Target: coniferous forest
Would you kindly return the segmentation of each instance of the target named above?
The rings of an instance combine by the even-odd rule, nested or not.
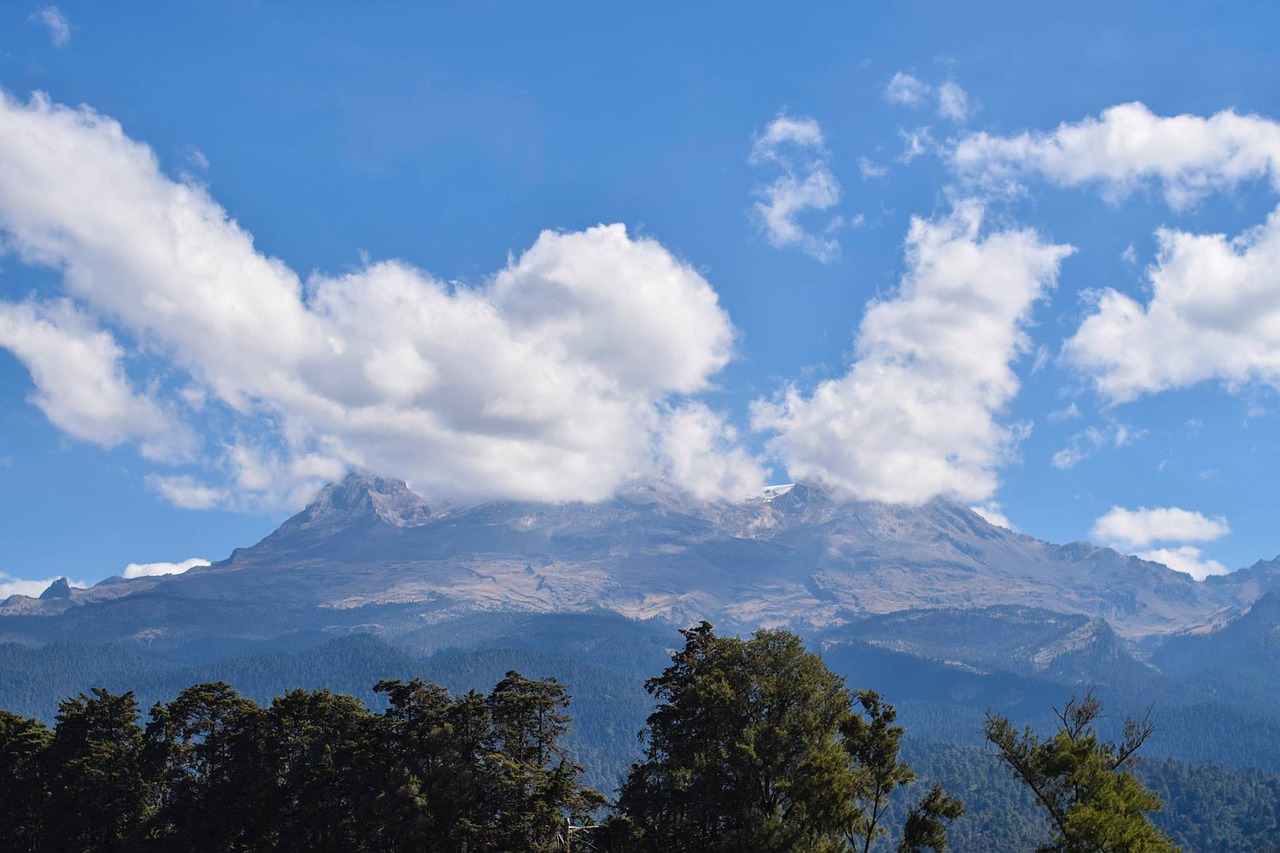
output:
[[[685,646],[644,687],[656,702],[643,733],[642,751],[611,798],[589,787],[573,754],[569,688],[553,678],[532,679],[510,671],[488,692],[453,693],[421,679],[385,680],[373,686],[378,710],[351,696],[324,690],[291,690],[261,706],[221,682],[196,684],[143,712],[133,694],[97,688],[62,701],[53,725],[0,711],[0,834],[6,850],[352,850],[529,851],[566,849],[596,850],[1151,850],[1263,850],[1276,838],[1280,779],[1151,759],[1134,764],[1141,738],[1114,743],[1099,739],[1091,726],[1099,705],[1089,697],[1067,705],[1056,733],[1020,732],[993,717],[988,749],[906,741],[892,705],[870,690],[852,691],[791,633],[762,631],[747,639],[719,636],[706,624],[684,632]],[[1057,791],[1049,810],[1043,793]]]

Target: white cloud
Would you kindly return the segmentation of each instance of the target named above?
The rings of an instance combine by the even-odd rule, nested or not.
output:
[[[12,595],[22,595],[32,597],[38,597],[55,581],[61,576],[47,578],[42,580],[17,578],[4,572],[0,571],[0,601]],[[86,583],[81,581],[68,580],[69,585],[75,588],[83,589],[87,587]]]
[[[737,432],[719,415],[702,404],[694,403],[675,409],[666,420],[661,438],[662,455],[668,460],[671,479],[703,500],[727,499],[738,500],[759,494],[765,486],[765,473],[760,462],[737,444]]]
[[[841,196],[840,185],[826,164],[826,148],[820,125],[812,118],[790,116],[783,113],[778,116],[755,141],[750,160],[755,165],[773,164],[779,172],[771,183],[755,188],[760,200],[754,204],[755,214],[769,242],[776,247],[796,246],[822,263],[833,259],[839,254],[839,243],[828,235],[843,223],[839,217],[832,217],[818,234],[801,224],[800,218],[808,212],[829,210],[837,205]]]
[[[146,479],[147,486],[178,508],[196,510],[211,509],[230,502],[233,496],[229,490],[210,486],[200,482],[190,475],[149,475]]]
[[[989,523],[993,525],[1005,528],[1016,532],[1016,528],[1004,513],[1002,505],[991,500],[983,504],[973,505],[969,508]]]
[[[1072,435],[1067,446],[1055,453],[1051,460],[1053,466],[1062,470],[1070,468],[1092,455],[1093,451],[1105,445],[1123,447],[1132,444],[1146,435],[1146,430],[1134,430],[1121,423],[1113,422],[1103,427],[1089,427]],[[1051,421],[1071,416],[1071,408],[1062,413],[1056,412],[1050,415]],[[1076,408],[1074,416],[1079,416],[1079,412]]]
[[[186,145],[183,150],[184,157],[190,165],[201,171],[208,171],[210,167],[210,163],[206,155],[198,148],[193,145]]]
[[[1217,540],[1231,531],[1224,517],[1207,517],[1200,513],[1175,507],[1127,509],[1116,506],[1096,521],[1090,534],[1095,540],[1151,561],[1161,563],[1177,571],[1187,573],[1197,580],[1204,580],[1207,576],[1226,574],[1228,569],[1219,562],[1204,558],[1200,549],[1185,543]]]
[[[32,15],[33,19],[37,20],[45,26],[48,30],[52,41],[55,46],[60,48],[69,43],[71,36],[70,24],[65,16],[57,6],[47,6],[39,9]]]
[[[889,170],[888,166],[881,166],[876,164],[867,157],[864,156],[859,159],[859,167],[861,175],[865,179],[870,179],[882,177],[888,174]]]
[[[175,563],[169,562],[160,562],[139,564],[133,563],[126,566],[122,576],[127,579],[166,575],[181,574],[194,567],[211,565],[209,561],[201,558],[191,558],[184,561]]]
[[[960,140],[952,154],[955,168],[972,179],[998,182],[1025,174],[1039,174],[1063,186],[1100,183],[1109,198],[1116,201],[1140,186],[1153,182],[1161,187],[1168,204],[1179,210],[1210,192],[1230,189],[1245,181],[1270,175],[1273,185],[1280,189],[1280,125],[1267,119],[1226,110],[1207,118],[1191,115],[1159,117],[1139,102],[1110,107],[1098,117],[1061,125],[1051,133],[1025,133],[1010,138],[977,133]]]
[[[1095,540],[1126,549],[1140,549],[1158,543],[1179,543],[1209,541],[1219,538],[1230,532],[1226,519],[1222,517],[1207,517],[1200,513],[1175,507],[1127,509],[1115,506],[1106,514],[1097,519],[1090,534]]]
[[[1197,234],[1167,227],[1156,232],[1159,253],[1147,272],[1151,296],[1145,303],[1112,288],[1093,293],[1095,308],[1065,345],[1065,359],[1092,378],[1097,391],[1112,404],[1208,380],[1222,381],[1234,390],[1253,381],[1280,388],[1280,214],[1278,210],[1259,226],[1232,238],[1222,234]],[[1159,188],[1172,208],[1183,209],[1209,193],[1229,191],[1246,181],[1269,178],[1272,188],[1280,191],[1280,122],[1228,110],[1206,117],[1190,115],[1159,117],[1138,102],[1111,107],[1096,118],[1061,125],[1052,132],[1003,137],[975,134],[959,142],[952,157],[957,168],[971,179],[995,183],[1037,173],[1060,185],[1098,184],[1113,202],[1144,185]],[[1131,246],[1125,257],[1137,260]]]
[[[1125,402],[1145,394],[1217,379],[1235,388],[1253,380],[1280,388],[1280,212],[1273,212],[1264,224],[1232,239],[1220,234],[1195,234],[1169,229],[1158,230],[1159,257],[1147,272],[1152,294],[1145,304],[1112,288],[1097,294],[1095,308],[1064,346],[1067,360],[1090,375],[1098,392],[1113,403]]]
[[[802,148],[823,149],[826,145],[819,123],[808,117],[793,117],[781,112],[754,142],[752,156],[753,160],[778,160],[786,156],[783,152],[786,144],[793,144]]]
[[[1030,348],[1025,328],[1033,304],[1054,285],[1060,262],[1073,248],[1047,243],[1031,230],[1007,230],[981,235],[982,206],[972,201],[960,203],[952,214],[939,220],[913,219],[907,239],[907,270],[894,297],[869,304],[858,334],[855,363],[844,377],[823,382],[807,397],[793,386],[775,401],[757,401],[752,408],[755,428],[777,432],[769,448],[786,463],[793,478],[817,477],[863,498],[915,504],[943,494],[971,501],[986,501],[997,487],[996,469],[1007,460],[1020,435],[1020,428],[1000,425],[995,418],[1020,388],[1011,362]]]
[[[486,283],[453,286],[400,262],[373,263],[342,276],[314,275],[304,283],[287,265],[256,250],[251,237],[200,187],[165,177],[150,149],[127,138],[117,123],[86,108],[68,109],[39,96],[24,105],[4,95],[0,100],[0,229],[20,260],[61,270],[65,289],[86,321],[72,337],[97,343],[96,360],[88,359],[100,398],[124,400],[102,420],[119,440],[159,441],[139,427],[144,411],[159,422],[193,400],[221,449],[195,469],[152,476],[151,487],[181,506],[244,505],[246,501],[294,503],[335,471],[354,466],[401,475],[426,494],[559,500],[606,498],[625,482],[685,470],[660,454],[672,397],[704,391],[732,355],[734,329],[707,280],[655,240],[630,236],[622,225],[604,225],[574,233],[547,232]],[[35,379],[51,421],[75,435],[98,429],[79,409],[59,401],[82,399],[74,371],[48,371]],[[123,340],[144,341],[149,360],[162,361],[169,376],[154,398],[129,391],[120,365]],[[20,337],[53,309],[7,305],[7,316],[21,316],[3,343],[20,354],[36,351]],[[810,127],[799,121],[772,130],[777,140],[806,141]],[[36,375],[46,364],[28,353],[24,359]]]
[[[197,443],[193,432],[150,396],[134,391],[122,367],[123,351],[109,332],[95,326],[94,321],[64,299],[46,303],[0,303],[0,346],[11,351],[29,370],[36,388],[31,400],[51,422],[70,435],[109,448],[125,442],[137,442],[144,457],[157,460],[178,460],[191,457]]]
[[[1087,458],[1091,453],[1091,448],[1079,443],[1074,443],[1055,452],[1051,458],[1051,465],[1060,470],[1068,470]]]
[[[1067,408],[1051,412],[1048,416],[1049,420],[1056,422],[1078,418],[1083,415],[1074,400]]]
[[[975,112],[975,106],[964,89],[954,81],[948,80],[937,86],[932,85],[904,72],[896,72],[883,91],[885,99],[891,103],[917,108],[921,107],[931,100],[936,101],[936,111],[939,116],[957,122],[964,122]]]
[[[963,122],[971,115],[972,105],[968,96],[964,89],[952,81],[946,81],[937,89],[938,101],[938,114],[942,117],[958,122]]]
[[[1203,558],[1201,550],[1193,546],[1181,546],[1174,548],[1160,548],[1142,552],[1135,555],[1143,559],[1163,564],[1171,569],[1191,575],[1196,581],[1203,581],[1207,576],[1227,574],[1229,570],[1221,562]]]
[[[917,158],[927,153],[933,148],[933,143],[930,128],[922,127],[911,131],[903,130],[899,132],[904,144],[903,152],[897,157],[897,163],[908,164]]]
[[[884,89],[884,97],[891,103],[913,106],[919,106],[929,97],[932,91],[932,87],[913,76],[902,72],[896,72]]]

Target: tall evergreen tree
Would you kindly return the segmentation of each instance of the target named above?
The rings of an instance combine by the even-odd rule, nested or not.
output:
[[[380,768],[375,718],[358,699],[325,691],[292,690],[275,699],[263,714],[260,743],[269,760],[262,768],[271,775],[258,788],[265,793],[256,819],[275,831],[263,839],[271,849],[282,851],[362,851],[369,813],[373,810]]]
[[[645,685],[660,703],[648,720],[646,756],[633,766],[623,786],[618,806],[631,828],[614,824],[603,837],[616,848],[658,851],[838,851],[869,848],[878,835],[885,802],[893,789],[913,778],[896,750],[902,729],[893,726],[893,709],[868,692],[859,696],[866,719],[855,713],[843,680],[831,672],[817,655],[806,651],[796,635],[783,631],[758,631],[750,640],[717,636],[706,622],[684,632],[685,648],[673,655],[671,667]]]
[[[154,782],[153,795],[154,810],[149,833],[151,848],[161,850],[198,848],[211,851],[230,850],[251,842],[257,827],[254,812],[263,795],[263,773],[252,770],[266,752],[256,738],[263,711],[253,702],[240,696],[224,682],[197,684],[182,691],[171,703],[154,705],[145,731],[143,752],[146,774]]]
[[[582,767],[573,762],[560,741],[569,730],[569,697],[565,687],[553,678],[532,680],[510,670],[485,700],[492,724],[492,768],[495,772],[490,796],[497,809],[494,839],[500,849],[538,851],[560,849],[566,818],[580,818],[604,801],[601,796],[579,784]]]
[[[38,849],[52,851],[84,850],[103,851],[132,851],[140,844],[149,800],[142,764],[142,729],[138,726],[139,710],[132,691],[117,695],[96,687],[90,692],[61,702],[52,741],[45,753],[49,794]]]
[[[52,741],[53,734],[43,723],[0,710],[0,815],[0,838],[5,839],[12,849],[24,851],[33,849],[40,835],[44,803],[48,793],[42,765],[44,752]]]

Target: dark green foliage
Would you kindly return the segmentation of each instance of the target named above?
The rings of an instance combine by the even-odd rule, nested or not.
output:
[[[582,821],[604,798],[580,784],[581,767],[571,761],[560,740],[569,728],[567,691],[552,679],[532,680],[512,671],[486,697],[472,692],[460,697],[421,681],[384,681],[375,688],[389,699],[387,711],[377,715],[355,698],[322,690],[291,690],[263,709],[222,683],[199,684],[154,707],[144,732],[133,696],[98,689],[63,702],[55,730],[11,714],[0,715],[0,787],[5,850],[92,851],[480,851],[557,849],[566,818]]]
[[[670,667],[645,685],[660,703],[648,720],[646,757],[633,765],[617,804],[623,819],[610,824],[607,837],[614,848],[653,851],[822,851],[867,850],[883,832],[884,809],[893,790],[913,777],[897,755],[902,730],[894,725],[894,710],[869,691],[857,695],[862,713],[855,713],[845,684],[793,634],[783,631],[759,631],[749,640],[717,636],[706,622],[685,632],[685,648],[673,655]]]
[[[142,731],[138,724],[139,711],[132,692],[117,695],[98,688],[61,703],[53,738],[43,756],[48,793],[37,849],[54,851],[77,850],[124,851],[134,849],[149,810],[149,786],[142,770]]]
[[[157,790],[150,834],[155,849],[181,849],[183,842],[197,841],[202,848],[214,850],[232,849],[251,840],[258,809],[265,800],[266,756],[258,749],[262,732],[262,708],[235,693],[223,681],[189,687],[166,705],[156,704],[144,734],[144,765]]]
[[[1052,737],[1042,740],[1029,726],[1021,735],[1005,717],[989,713],[984,734],[1048,812],[1054,837],[1051,842],[1038,850],[1083,853],[1087,851],[1121,851],[1137,853],[1177,850],[1168,837],[1153,825],[1146,814],[1161,809],[1160,796],[1144,787],[1130,771],[1135,753],[1151,734],[1152,726],[1148,719],[1126,721],[1124,738],[1118,743],[1100,740],[1093,726],[1102,704],[1087,692],[1083,699],[1072,698],[1058,714],[1060,725]]]
[[[898,847],[899,853],[918,853],[925,850],[932,850],[941,853],[947,849],[949,840],[947,830],[952,822],[965,814],[964,804],[957,798],[947,796],[942,786],[936,783],[917,806],[912,807],[905,822],[901,840]]]
[[[867,717],[852,713],[843,727],[844,743],[859,777],[855,797],[858,807],[853,823],[852,841],[865,852],[870,850],[872,842],[885,833],[883,818],[893,790],[914,780],[915,774],[898,758],[903,729],[893,725],[897,715],[893,706],[882,702],[878,694],[865,690],[858,693],[857,699]],[[943,843],[945,847],[945,827],[942,827]]]
[[[536,851],[558,849],[564,814],[580,819],[605,801],[593,792],[581,791],[575,781],[583,768],[573,763],[559,741],[569,731],[568,698],[565,688],[554,679],[530,680],[511,670],[484,701],[493,735],[487,759],[492,781],[488,794],[490,807],[496,806],[499,816],[492,832],[500,849]]]
[[[376,773],[382,767],[375,718],[357,699],[325,691],[293,690],[276,699],[261,717],[257,740],[265,758],[265,778],[253,779],[251,790],[258,792],[261,821],[253,821],[260,829],[275,823],[279,830],[266,836],[271,849],[283,851],[339,851],[364,849],[363,838],[368,834],[367,803],[370,792],[376,789]]]
[[[1151,817],[1151,821],[1186,851],[1230,851],[1234,853],[1253,851],[1275,852],[1280,834],[1280,778],[1253,771],[1234,771],[1212,765],[1190,765],[1167,759],[1141,758],[1131,771],[1144,785],[1160,793],[1165,808]],[[935,782],[964,799],[965,817],[949,827],[950,853],[989,853],[993,851],[1030,851],[1050,840],[1044,808],[991,748],[903,740],[903,752],[918,778],[908,791],[911,797],[919,797]],[[905,803],[894,802],[885,819],[891,829],[907,820]]]
[[[42,814],[41,807],[48,794],[42,766],[42,758],[53,736],[51,731],[42,723],[15,715],[6,711],[0,711],[0,805],[0,838],[9,839],[19,849],[31,849],[40,834]]]
[[[556,742],[589,768],[582,776],[595,787],[610,791],[638,752],[635,734],[653,707],[643,680],[669,662],[669,635],[649,625],[602,617],[501,617],[491,625],[473,617],[459,626],[486,632],[475,637],[450,623],[431,627],[429,659],[406,653],[371,635],[298,637],[290,650],[214,662],[170,662],[139,646],[51,646],[39,649],[0,643],[0,696],[12,708],[43,722],[0,712],[0,849],[33,850],[45,822],[78,819],[49,809],[49,749],[58,695],[73,695],[95,683],[120,691],[136,686],[142,708],[160,699],[143,736],[141,757],[146,835],[130,850],[270,850],[285,829],[275,817],[276,758],[258,746],[273,698],[284,684],[352,694],[374,709],[378,763],[353,809],[370,833],[361,840],[368,850],[459,850],[465,841],[474,852],[494,822],[484,806],[491,779],[484,756],[502,748],[491,734],[484,694],[513,667],[539,681],[551,676],[573,685],[575,726]],[[1030,850],[1050,840],[1042,806],[982,741],[982,706],[990,703],[1044,731],[1056,722],[1048,710],[1065,692],[1061,686],[1007,674],[982,675],[865,645],[844,644],[827,648],[823,657],[834,670],[893,693],[897,715],[885,729],[907,728],[900,752],[918,778],[892,798],[878,823],[889,831],[871,849],[886,851],[900,845],[905,825],[935,783],[964,799],[966,814],[947,829],[951,853]],[[1151,821],[1187,850],[1274,850],[1280,834],[1280,779],[1262,772],[1174,762],[1151,754],[1212,758],[1231,767],[1280,766],[1280,734],[1264,701],[1273,672],[1258,674],[1258,702],[1246,708],[1205,701],[1190,681],[1147,698],[1100,691],[1117,719],[1156,701],[1159,727],[1143,747],[1144,759],[1131,771],[1166,803]],[[606,828],[574,836],[574,849],[632,849],[636,826],[614,820]],[[1238,697],[1246,685],[1214,678]],[[960,742],[921,742],[920,736]],[[401,679],[369,687],[380,678]]]
[[[1233,772],[1214,765],[1191,766],[1170,760],[1144,759],[1135,770],[1143,783],[1161,792],[1165,805],[1164,811],[1152,817],[1154,823],[1170,835],[1177,844],[1190,851],[1276,851],[1280,845],[1280,778],[1256,772]]]

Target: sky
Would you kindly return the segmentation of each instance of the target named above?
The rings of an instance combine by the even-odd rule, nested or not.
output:
[[[36,592],[58,575],[80,582],[181,570],[261,539],[328,481],[355,467],[402,479],[431,500],[603,501],[637,483],[661,482],[710,500],[743,500],[770,484],[820,478],[852,497],[917,504],[938,497],[961,501],[998,523],[1051,542],[1092,540],[1204,578],[1277,556],[1272,485],[1280,472],[1280,57],[1272,43],[1279,14],[1271,3],[1029,3],[649,4],[630,9],[566,4],[255,3],[61,4],[0,9],[0,594]]]

